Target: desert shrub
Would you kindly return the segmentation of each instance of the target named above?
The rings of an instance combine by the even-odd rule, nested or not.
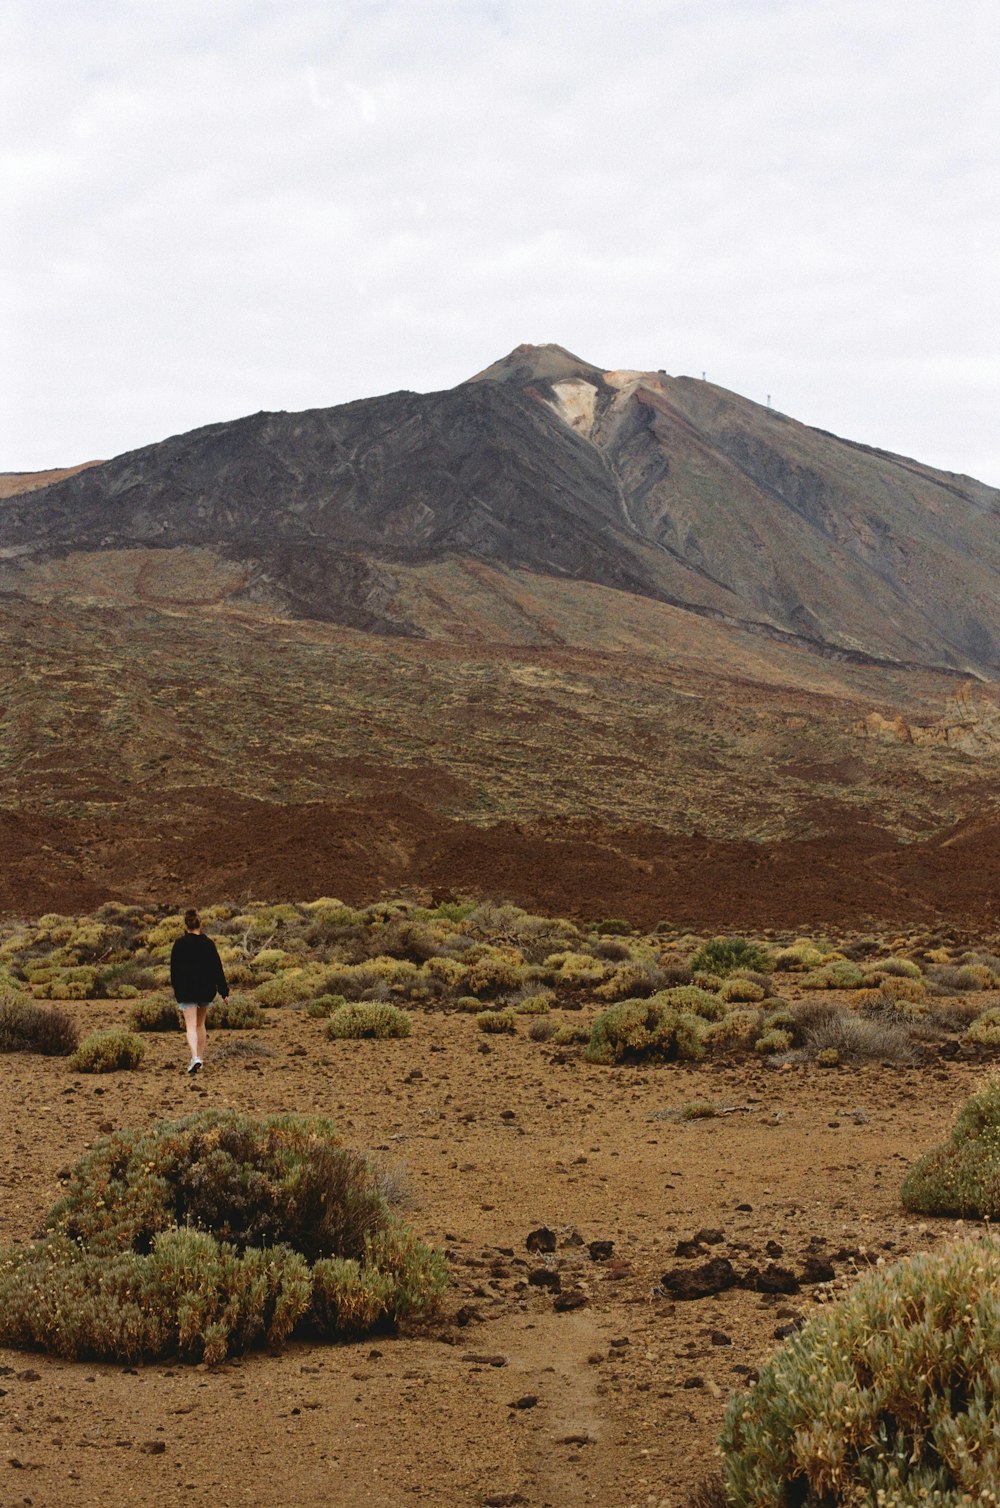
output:
[[[958,971],[959,987],[965,989],[987,990],[997,988],[1000,980],[992,969],[983,963],[973,963],[961,965]]]
[[[774,1027],[766,1030],[754,1041],[754,1050],[763,1055],[769,1055],[782,1053],[792,1047],[794,1039],[792,1032],[786,1029]]]
[[[215,1030],[242,1030],[259,1028],[267,1024],[267,1018],[258,1003],[250,997],[242,996],[238,999],[231,996],[216,999],[210,1008],[206,1021],[208,1028]]]
[[[0,1343],[16,1346],[40,1346],[61,1356],[132,1360],[171,1355],[212,1362],[257,1343],[277,1344],[303,1325],[327,1335],[357,1333],[435,1305],[444,1287],[442,1259],[398,1222],[386,1202],[377,1170],[363,1157],[337,1145],[332,1125],[316,1117],[277,1116],[258,1121],[232,1112],[210,1111],[180,1121],[117,1134],[103,1141],[75,1168],[66,1196],[49,1214],[45,1238],[27,1248],[0,1256]]]
[[[465,989],[482,997],[499,991],[517,988],[524,980],[526,962],[520,951],[512,947],[495,947],[483,944],[469,950],[464,957],[466,968],[464,983]]]
[[[880,977],[878,988],[881,994],[895,1000],[917,1004],[926,1001],[927,991],[922,980],[906,976],[885,975]]]
[[[977,1045],[991,1047],[1000,1047],[1000,1007],[992,1007],[979,1014],[966,1030],[964,1034],[966,1040]]]
[[[692,984],[701,990],[716,993],[721,990],[722,980],[720,976],[703,969],[690,971]]]
[[[82,1041],[71,1058],[68,1065],[76,1072],[102,1073],[135,1068],[144,1058],[146,1049],[141,1037],[122,1029],[93,1032]]]
[[[721,1000],[731,1003],[748,1003],[759,1002],[765,998],[766,992],[761,985],[741,976],[732,976],[725,980],[719,993]]]
[[[273,1008],[285,1008],[301,1004],[315,993],[315,978],[303,978],[303,970],[297,969],[280,973],[264,980],[254,988],[254,996],[260,1007]]]
[[[708,1021],[720,1019],[726,1014],[727,1008],[720,994],[707,991],[696,985],[678,985],[661,991],[654,997],[655,1003],[667,1005],[678,1011],[687,1011]]]
[[[517,1030],[517,1017],[515,1011],[509,1007],[501,1009],[480,1011],[475,1018],[476,1024],[481,1031],[492,1034],[514,1034]]]
[[[376,1039],[405,1038],[411,1036],[412,1028],[409,1016],[399,1008],[382,1002],[353,1002],[339,1007],[331,1013],[327,1026],[327,1035],[333,1039]]]
[[[661,987],[663,982],[662,971],[656,964],[631,960],[618,964],[610,976],[594,989],[594,996],[603,1000],[613,1000],[623,998],[634,998],[651,995]]]
[[[469,1014],[478,1014],[482,1009],[482,1002],[477,996],[467,996],[463,995],[458,997],[455,1002],[455,1007],[458,1011]]]
[[[884,989],[858,991],[856,996],[858,1015],[868,1020],[911,1025],[921,1022],[928,1014],[928,1007],[921,1001],[913,1001],[895,996]]]
[[[838,1060],[871,1060],[908,1063],[916,1061],[918,1055],[906,1026],[890,1020],[867,1018],[851,1010],[832,1008],[822,1014],[816,1011],[811,1020],[799,1017],[803,1046],[816,1057],[824,1050],[835,1051]]]
[[[868,982],[864,973],[855,963],[846,959],[835,959],[805,974],[801,981],[801,988],[806,989],[839,989],[843,990],[863,988]]]
[[[705,1020],[689,1010],[679,1009],[660,996],[645,1000],[627,1000],[607,1008],[598,1015],[592,1026],[585,1056],[589,1062],[606,1064],[644,1059],[663,1060],[694,1060],[704,1055],[703,1038],[706,1028]]]
[[[740,969],[750,969],[769,976],[772,970],[772,960],[768,949],[762,945],[740,937],[717,937],[704,944],[689,962],[693,972],[702,971],[722,977],[728,976]]]
[[[933,966],[928,972],[928,980],[933,987],[941,993],[957,993],[976,988],[969,979],[966,972],[963,968],[948,964]]]
[[[808,941],[801,940],[790,946],[778,950],[774,957],[774,969],[784,972],[805,972],[819,966],[822,961],[822,952]]]
[[[550,1012],[554,996],[551,991],[546,990],[523,997],[511,1007],[517,1015],[540,1015]]]
[[[590,1034],[586,1029],[565,1024],[556,1029],[551,1038],[552,1045],[558,1047],[576,1046],[588,1043],[590,1039]]]
[[[754,1388],[729,1402],[722,1433],[723,1477],[728,1502],[746,1508],[773,1508],[777,1504],[820,1504],[947,1505],[991,1501],[997,1481],[1000,1390],[997,1386],[996,1336],[1000,1330],[1000,1245],[988,1239],[956,1245],[942,1254],[918,1256],[865,1276],[847,1296],[810,1320],[766,1363]]]
[[[183,1028],[183,1019],[176,1001],[171,996],[153,996],[139,1001],[133,1006],[129,1014],[129,1024],[132,1031],[143,1032],[167,1032]]]
[[[551,984],[596,984],[605,978],[605,970],[601,963],[590,954],[568,951],[560,951],[547,955],[544,959],[545,979]]]
[[[9,987],[0,987],[0,1053],[19,1052],[34,1052],[47,1056],[67,1056],[76,1050],[79,1040],[78,1030],[72,1018],[58,1008],[46,1009]]]
[[[618,962],[625,962],[632,958],[632,948],[630,944],[620,938],[612,937],[595,937],[591,944],[591,950],[594,957],[605,961]]]
[[[314,1019],[324,1019],[329,1017],[334,1011],[346,1006],[348,1002],[343,995],[333,994],[321,994],[310,1001],[307,1007],[307,1014]]]
[[[380,954],[357,964],[334,966],[323,971],[318,977],[309,973],[309,994],[320,993],[342,994],[348,1001],[358,1001],[380,993],[406,994],[419,980],[420,972],[412,962]]]
[[[994,1077],[962,1107],[947,1142],[922,1156],[912,1167],[903,1184],[902,1201],[909,1210],[926,1214],[995,1219],[1000,1208],[1000,1079]]]
[[[763,1023],[763,1015],[759,1008],[737,1008],[729,1011],[719,1019],[710,1023],[705,1031],[703,1039],[705,1046],[712,1049],[739,1048],[749,1048],[761,1034]]]
[[[528,1028],[528,1035],[530,1040],[538,1042],[547,1041],[554,1037],[559,1029],[558,1024],[548,1015],[544,1018],[533,1020]]]
[[[609,936],[623,936],[630,935],[633,930],[631,923],[623,919],[607,919],[599,923],[596,929],[599,933]]]
[[[712,1102],[704,1101],[694,1101],[684,1104],[680,1109],[679,1118],[685,1121],[716,1118],[718,1114],[717,1108]]]
[[[693,973],[688,965],[672,961],[661,963],[660,972],[663,988],[676,987],[693,984]]]
[[[889,976],[919,980],[923,977],[919,965],[909,959],[895,956],[890,958],[879,960],[869,967],[865,972],[871,974],[876,974],[884,978]]]

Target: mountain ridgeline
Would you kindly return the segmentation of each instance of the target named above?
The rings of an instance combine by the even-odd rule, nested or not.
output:
[[[79,552],[200,547],[241,565],[244,594],[293,614],[387,634],[420,634],[400,585],[407,571],[446,560],[476,560],[501,573],[593,583],[848,658],[949,669],[993,678],[1000,669],[1000,491],[815,430],[706,382],[654,373],[601,371],[557,346],[523,347],[450,391],[427,394],[404,392],[301,413],[262,413],[164,440],[0,503],[1,584],[14,590],[22,567]]]

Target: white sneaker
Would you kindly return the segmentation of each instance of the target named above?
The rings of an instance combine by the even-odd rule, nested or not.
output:
[[[203,1068],[203,1060],[197,1058],[193,1058],[187,1069],[188,1075],[195,1075]]]

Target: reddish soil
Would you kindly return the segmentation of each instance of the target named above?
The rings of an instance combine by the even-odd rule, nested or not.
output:
[[[1000,884],[1000,819],[992,815],[966,820],[933,839],[902,844],[850,807],[824,803],[822,836],[799,841],[727,842],[639,827],[614,829],[583,821],[513,822],[482,826],[447,817],[413,799],[401,772],[395,788],[387,775],[384,795],[347,802],[283,805],[204,788],[103,816],[99,822],[0,811],[0,839],[6,858],[0,877],[0,914],[88,911],[108,898],[171,903],[190,896],[202,904],[228,897],[275,898],[327,894],[354,903],[404,891],[446,890],[510,900],[536,911],[594,919],[620,915],[647,929],[661,919],[692,929],[853,929],[877,925],[946,927],[977,936],[997,929]]]
[[[351,1143],[405,1165],[415,1201],[408,1217],[421,1234],[449,1251],[453,1281],[440,1319],[404,1334],[337,1346],[296,1343],[279,1356],[257,1354],[212,1370],[163,1362],[134,1369],[0,1351],[0,1502],[6,1505],[256,1505],[260,1508],[392,1508],[416,1500],[444,1508],[521,1503],[527,1508],[682,1508],[692,1484],[709,1472],[726,1399],[776,1346],[775,1333],[829,1298],[830,1288],[810,1282],[788,1296],[738,1289],[685,1303],[663,1295],[662,1275],[706,1260],[675,1255],[675,1244],[708,1226],[723,1233],[706,1254],[728,1256],[739,1273],[774,1261],[796,1273],[817,1249],[833,1263],[835,1292],[871,1261],[919,1250],[956,1234],[952,1222],[916,1222],[899,1205],[898,1188],[909,1159],[941,1137],[982,1073],[969,1062],[937,1062],[918,1068],[767,1069],[756,1063],[609,1070],[526,1038],[484,1038],[468,1016],[414,1013],[414,1036],[405,1042],[328,1042],[319,1023],[299,1013],[274,1014],[275,1025],[253,1034],[212,1034],[205,1073],[195,1082],[185,1078],[183,1037],[152,1037],[141,1069],[102,1077],[74,1076],[60,1060],[8,1056],[0,1114],[0,1243],[28,1240],[60,1191],[59,1176],[103,1131],[219,1105],[255,1112],[298,1110],[330,1113]],[[88,1028],[123,1020],[126,1005],[80,1003],[69,1007]],[[543,1266],[584,1302],[558,1313],[555,1292],[528,1281]],[[731,1114],[683,1122],[666,1113],[705,1099]],[[528,1252],[525,1237],[545,1224],[560,1243],[549,1257]],[[610,1257],[593,1261],[587,1242],[614,1242]],[[249,1039],[268,1051],[264,1058],[233,1055]]]

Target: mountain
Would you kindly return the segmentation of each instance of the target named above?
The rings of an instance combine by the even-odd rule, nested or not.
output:
[[[177,907],[227,897],[337,895],[353,904],[384,894],[470,891],[556,913],[694,928],[869,929],[878,924],[991,937],[1000,887],[998,624],[997,492],[822,433],[702,381],[597,368],[557,346],[522,347],[448,393],[399,393],[301,414],[261,414],[192,432],[81,470],[0,479],[0,915],[89,909],[108,898]]]
[[[818,431],[706,382],[654,372],[603,371],[558,346],[523,346],[453,390],[428,394],[403,392],[302,413],[262,413],[177,436],[0,502],[0,557],[8,590],[25,567],[81,552],[206,548],[240,568],[239,595],[299,616],[397,636],[431,635],[438,569],[464,561],[526,579],[591,583],[816,651],[854,660],[945,669],[990,678],[1000,667],[1000,491]],[[462,636],[461,604],[450,602],[450,631]]]

